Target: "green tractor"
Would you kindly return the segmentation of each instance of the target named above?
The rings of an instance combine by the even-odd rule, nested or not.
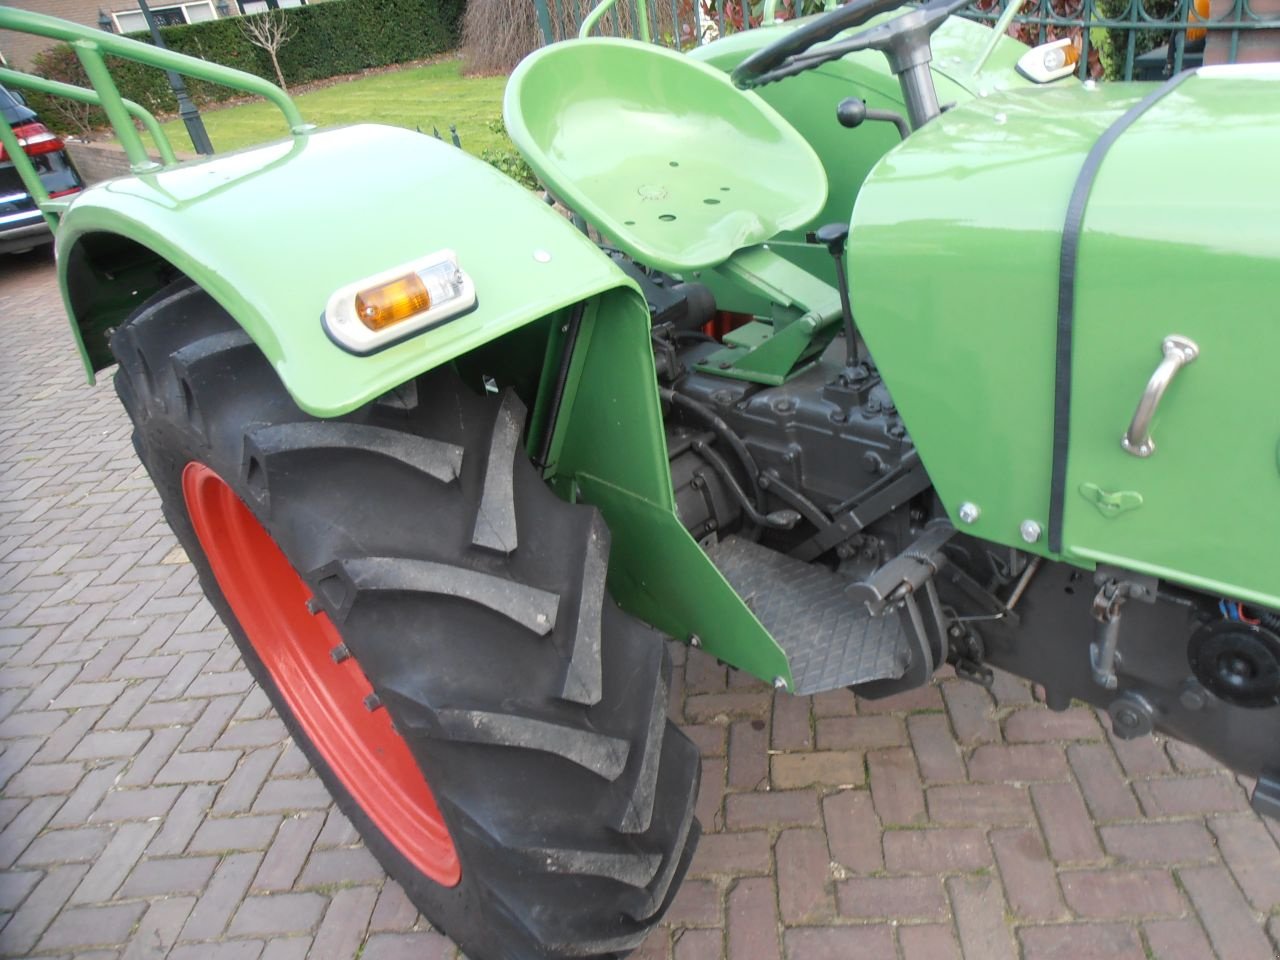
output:
[[[169,521],[245,660],[363,840],[424,914],[475,959],[621,956],[641,943],[671,901],[695,849],[699,753],[667,719],[670,635],[795,695],[845,687],[875,699],[924,685],[943,664],[984,685],[997,667],[1040,683],[1052,708],[1080,700],[1104,709],[1121,739],[1159,732],[1193,743],[1250,778],[1259,812],[1280,814],[1280,332],[1275,309],[1280,283],[1280,68],[1202,67],[1159,85],[1080,83],[1060,43],[1032,50],[957,15],[965,0],[856,0],[823,15],[729,36],[687,55],[622,39],[580,39],[541,48],[514,72],[505,100],[506,127],[560,209],[434,138],[373,124],[315,131],[281,92],[255,77],[34,14],[0,7],[0,26],[72,42],[96,88],[89,92],[6,71],[0,82],[85,99],[108,112],[136,173],[51,201],[8,127],[0,135],[25,182],[53,221],[64,301],[89,373],[116,365],[115,384]],[[258,148],[178,163],[149,113],[121,99],[104,66],[107,53],[258,93],[279,106],[291,135]],[[159,137],[160,161],[147,157],[134,118]]]

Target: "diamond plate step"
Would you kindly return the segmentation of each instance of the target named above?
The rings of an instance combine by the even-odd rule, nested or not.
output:
[[[792,670],[794,694],[810,694],[871,681],[902,677],[910,661],[909,645],[898,616],[871,617],[864,605],[847,599],[844,592],[850,581],[821,567],[799,561],[745,539],[730,536],[706,549],[712,561],[786,653]]]

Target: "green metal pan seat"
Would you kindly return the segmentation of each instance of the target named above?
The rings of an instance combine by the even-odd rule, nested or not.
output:
[[[649,266],[678,273],[722,264],[738,249],[764,242],[783,230],[798,227],[815,217],[826,201],[827,180],[817,155],[790,125],[757,95],[737,90],[722,72],[662,47],[614,38],[591,38],[563,42],[540,49],[524,60],[512,75],[505,93],[504,112],[508,132],[535,172],[555,196],[584,217],[628,255]]]

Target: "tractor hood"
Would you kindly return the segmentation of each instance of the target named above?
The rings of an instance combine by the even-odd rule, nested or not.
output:
[[[966,501],[980,508],[977,522],[963,526],[984,538],[1086,562],[1112,562],[1236,597],[1280,606],[1280,575],[1275,572],[1274,545],[1280,538],[1280,380],[1273,374],[1280,347],[1277,295],[1280,290],[1280,68],[1274,65],[1204,68],[1164,85],[1075,85],[1005,92],[951,109],[883,158],[861,188],[848,247],[854,313],[953,519]],[[1198,358],[1176,374],[1151,422],[1155,453],[1140,458],[1120,446],[1170,334],[1188,337],[1199,346]]]

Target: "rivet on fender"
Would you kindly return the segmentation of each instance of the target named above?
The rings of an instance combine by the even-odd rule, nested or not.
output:
[[[1140,492],[1134,491],[1125,491],[1109,492],[1092,483],[1083,483],[1079,489],[1081,494],[1098,508],[1099,512],[1104,516],[1110,518],[1143,506],[1143,498]]]

